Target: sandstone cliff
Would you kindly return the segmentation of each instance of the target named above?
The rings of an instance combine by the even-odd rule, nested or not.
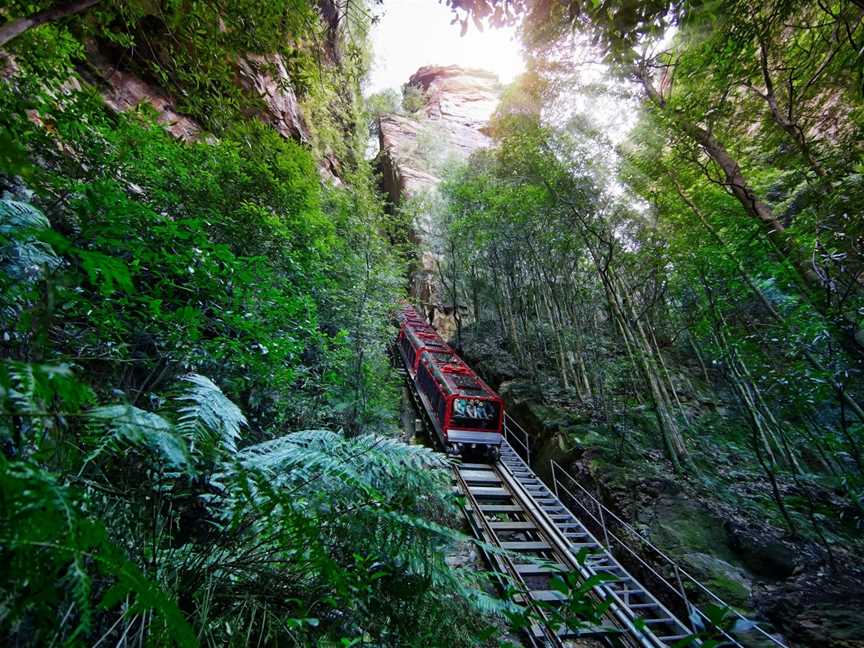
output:
[[[177,138],[187,141],[193,141],[210,136],[196,120],[179,112],[172,97],[161,88],[130,70],[116,63],[113,58],[102,52],[98,44],[92,41],[88,43],[86,64],[78,67],[82,77],[99,89],[109,109],[118,112],[133,110],[142,105],[148,105],[155,110],[158,122]],[[236,84],[255,100],[253,110],[247,111],[247,116],[257,118],[270,125],[284,137],[305,144],[309,143],[309,129],[297,95],[294,90],[288,69],[282,57],[274,54],[270,55],[246,54],[236,61]],[[319,161],[319,173],[324,181],[341,184],[336,172],[338,166],[334,161],[326,158]]]
[[[422,90],[425,100],[423,108],[413,116],[385,115],[379,120],[380,166],[383,174],[385,190],[394,205],[404,205],[408,199],[435,194],[441,168],[450,159],[464,160],[474,151],[491,145],[491,141],[484,131],[500,97],[498,77],[488,72],[452,66],[424,66],[409,78],[408,84]],[[446,336],[450,336],[455,326],[451,308],[443,303],[438,279],[436,243],[436,226],[429,206],[414,213],[413,236],[419,247],[419,256],[411,278],[411,294],[433,313],[435,326]]]

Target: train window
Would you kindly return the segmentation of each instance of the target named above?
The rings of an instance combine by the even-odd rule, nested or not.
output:
[[[454,427],[489,429],[498,429],[500,413],[500,404],[493,401],[465,398],[456,398],[453,402],[453,407],[451,423]]]

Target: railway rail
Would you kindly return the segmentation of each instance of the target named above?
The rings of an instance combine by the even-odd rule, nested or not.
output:
[[[489,553],[488,560],[496,570],[507,575],[519,592],[520,603],[531,606],[539,602],[554,604],[563,603],[566,596],[549,586],[550,578],[557,573],[576,572],[584,579],[600,574],[609,579],[597,584],[593,589],[595,600],[609,602],[608,622],[597,626],[572,628],[553,627],[554,621],[530,627],[529,640],[537,646],[564,646],[566,640],[579,637],[617,638],[617,644],[651,647],[667,646],[692,635],[692,631],[661,603],[643,588],[603,547],[528,467],[510,445],[502,447],[501,461],[496,464],[461,463],[455,469],[457,487],[466,499],[466,512],[473,531],[485,543],[506,550],[509,554]],[[538,606],[536,616],[542,620],[548,615]],[[588,557],[580,560],[580,553],[588,552]]]
[[[484,552],[491,568],[501,575],[501,585],[517,588],[517,602],[534,609],[536,622],[526,631],[526,642],[532,646],[567,646],[570,639],[593,638],[607,645],[647,648],[667,648],[696,635],[700,625],[704,628],[709,617],[689,601],[682,579],[687,579],[722,607],[726,605],[667,556],[648,543],[663,558],[674,575],[671,581],[642,559],[629,545],[605,526],[604,514],[627,526],[596,500],[593,513],[572,491],[583,487],[553,462],[552,489],[532,471],[527,434],[505,413],[504,437],[498,461],[481,463],[464,462],[454,464],[454,487],[464,496],[466,516],[476,538],[496,550]],[[584,580],[603,575],[590,592],[596,600],[609,604],[605,622],[595,626],[561,627],[558,615],[548,613],[548,608],[564,603],[565,596],[549,585],[554,574],[574,572]],[[432,423],[408,373],[401,369],[406,379],[406,388],[423,428],[433,440]],[[625,554],[628,566],[636,565],[641,575],[653,575],[668,591],[660,591],[653,582],[650,589],[615,556]],[[786,648],[782,642],[733,611],[735,615],[757,633],[761,645],[771,644]],[[730,632],[722,631],[722,646],[745,646]],[[570,481],[556,479],[556,466]],[[693,638],[689,646],[698,646],[702,643]],[[581,507],[580,516],[574,515],[575,505]],[[589,524],[601,535],[593,534]],[[666,595],[662,601],[655,593]],[[675,605],[666,605],[671,597]]]

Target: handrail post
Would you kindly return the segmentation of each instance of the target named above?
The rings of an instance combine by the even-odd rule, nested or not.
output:
[[[597,502],[597,506],[601,523],[602,528],[605,540],[606,547],[611,551],[611,547],[608,534],[607,527],[605,521],[605,517],[603,513],[603,508],[598,499]]]
[[[687,617],[687,621],[692,631],[696,631],[695,625],[692,618],[691,609],[688,597],[682,581],[679,568],[677,563],[672,562],[676,579],[685,607]]]
[[[556,462],[554,460],[550,460],[550,465],[552,474],[553,488],[556,498],[560,499],[556,472],[555,471]]]

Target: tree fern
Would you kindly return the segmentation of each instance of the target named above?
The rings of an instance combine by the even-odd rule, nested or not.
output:
[[[128,611],[139,613],[152,611],[159,622],[150,623],[154,638],[161,635],[161,642],[185,646],[197,646],[195,634],[174,602],[154,583],[143,575],[108,538],[105,528],[82,510],[82,501],[74,491],[34,464],[20,461],[11,462],[0,456],[0,546],[2,546],[4,580],[4,614],[0,616],[0,633],[6,637],[15,636],[22,628],[35,628],[37,633],[49,630],[48,634],[26,637],[28,645],[44,645],[60,639],[65,643],[74,643],[91,629],[94,610],[113,611],[124,601],[130,603]],[[68,628],[59,623],[56,614],[58,607],[68,611],[63,621],[69,620]],[[98,576],[101,599],[94,601],[95,582]]]
[[[20,443],[19,453],[28,454],[36,449],[35,442],[44,439],[41,433],[46,429],[46,422],[52,419],[56,422],[62,420],[64,413],[77,412],[84,405],[92,402],[93,392],[76,380],[68,364],[34,364],[7,360],[0,362],[0,407],[6,416],[0,417],[0,432],[9,436],[14,436],[10,427],[14,416],[21,418],[17,429]]]
[[[128,445],[149,449],[161,458],[169,467],[177,469],[189,468],[189,453],[185,441],[172,424],[160,415],[129,405],[110,405],[91,409],[87,415],[95,429],[108,433],[98,441],[98,447],[89,454],[88,462],[109,448],[115,449]]]
[[[207,377],[196,374],[189,374],[182,379],[189,384],[188,388],[175,399],[180,403],[178,429],[194,443],[231,455],[236,453],[241,427],[247,425],[247,420],[239,408]]]
[[[51,270],[61,266],[61,261],[49,244],[39,240],[34,236],[38,231],[51,228],[49,221],[38,209],[26,203],[9,200],[0,200],[0,236],[9,240],[0,250],[0,267],[12,278],[18,280],[32,281],[40,276],[44,268]]]

